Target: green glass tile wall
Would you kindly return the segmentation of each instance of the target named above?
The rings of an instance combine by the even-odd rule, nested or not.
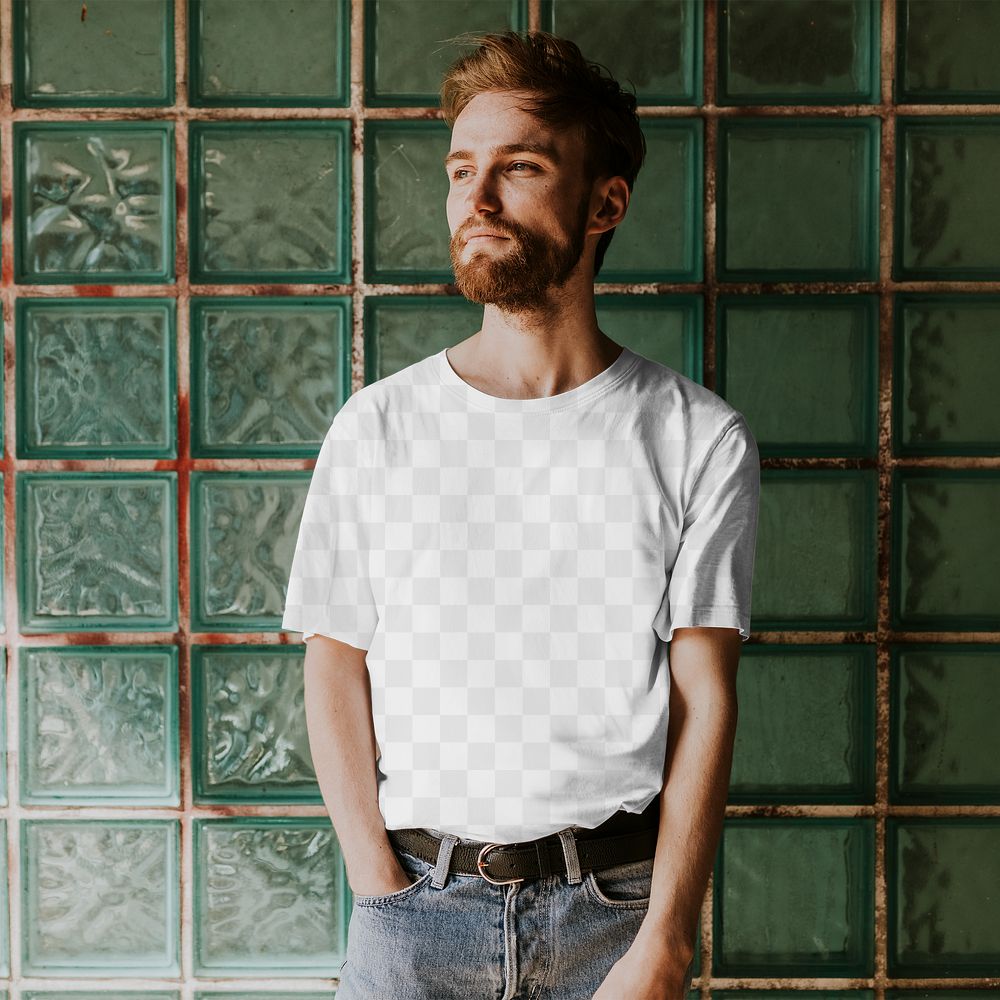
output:
[[[988,0],[97,0],[0,0],[0,58],[12,86],[0,88],[2,545],[0,616],[0,992],[18,998],[330,997],[344,956],[352,902],[339,845],[320,796],[305,723],[301,637],[279,631],[288,569],[314,458],[333,417],[352,392],[470,336],[484,314],[451,284],[439,75],[464,46],[447,41],[467,31],[543,28],[568,36],[635,90],[649,154],[596,286],[597,319],[610,337],[719,393],[745,415],[762,451],[762,492],[751,628],[738,677],[740,712],[723,836],[703,905],[691,996],[953,1000],[1000,996],[1000,749],[995,721],[1000,711],[1000,528],[1000,199],[994,177],[1000,152],[999,4]]]

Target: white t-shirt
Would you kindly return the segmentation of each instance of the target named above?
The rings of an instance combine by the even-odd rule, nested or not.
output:
[[[378,757],[378,798],[386,829],[424,827],[475,840],[511,843],[548,835],[568,826],[595,827],[620,809],[640,813],[663,786],[670,680],[666,644],[678,626],[729,626],[747,639],[759,493],[759,451],[742,415],[714,392],[627,347],[607,369],[573,390],[540,399],[502,399],[473,388],[454,371],[443,350],[354,393],[338,412],[323,442],[305,504],[290,575],[282,628],[310,635],[320,633],[367,650]]]

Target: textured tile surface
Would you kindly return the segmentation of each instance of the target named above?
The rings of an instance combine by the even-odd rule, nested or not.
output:
[[[193,702],[193,730],[192,759],[196,798],[205,801],[321,801],[310,749],[305,718],[303,672],[304,647],[242,646],[197,646],[192,650]]]
[[[326,976],[342,962],[346,915],[343,898],[347,890],[339,848],[331,825],[325,819],[247,819],[231,821],[197,820],[195,827],[195,971],[199,974],[237,976],[276,974]]]
[[[19,659],[21,686],[20,802],[45,804],[115,802],[122,804],[178,804],[178,679],[176,647],[133,647],[21,648]]]
[[[15,268],[17,280],[28,283],[149,282],[174,280],[174,159],[172,122],[83,122],[38,124],[18,121],[14,126],[16,199]]]
[[[350,392],[350,299],[342,297],[285,298],[196,298],[192,303],[191,339],[192,343],[192,453],[201,456],[315,456],[335,414]]]
[[[20,298],[17,303],[18,457],[34,458],[119,456],[137,458],[173,457],[176,453],[175,304],[171,299],[133,298],[125,302]]]
[[[174,628],[177,620],[176,472],[132,474],[20,472],[17,483],[18,564],[27,569],[18,576],[21,628],[27,632],[106,629]]]
[[[107,975],[111,976],[168,975],[178,974],[179,826],[174,820],[32,820],[22,822],[23,936],[22,969],[31,975]]]

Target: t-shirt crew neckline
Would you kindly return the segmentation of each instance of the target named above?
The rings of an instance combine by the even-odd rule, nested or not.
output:
[[[577,406],[608,389],[627,374],[638,360],[639,356],[623,345],[621,353],[612,364],[589,380],[567,391],[550,396],[520,399],[497,397],[482,391],[468,383],[453,369],[444,348],[436,355],[438,373],[443,383],[465,397],[472,405],[496,412],[549,412]]]

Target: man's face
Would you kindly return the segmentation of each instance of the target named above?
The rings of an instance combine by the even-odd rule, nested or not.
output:
[[[551,288],[562,286],[581,261],[590,209],[591,185],[584,180],[584,141],[580,132],[556,132],[516,106],[528,95],[516,92],[487,92],[476,96],[456,119],[446,168],[449,176],[447,215],[451,234],[451,258],[458,288],[471,301],[496,305],[501,311],[514,312],[547,305]]]

